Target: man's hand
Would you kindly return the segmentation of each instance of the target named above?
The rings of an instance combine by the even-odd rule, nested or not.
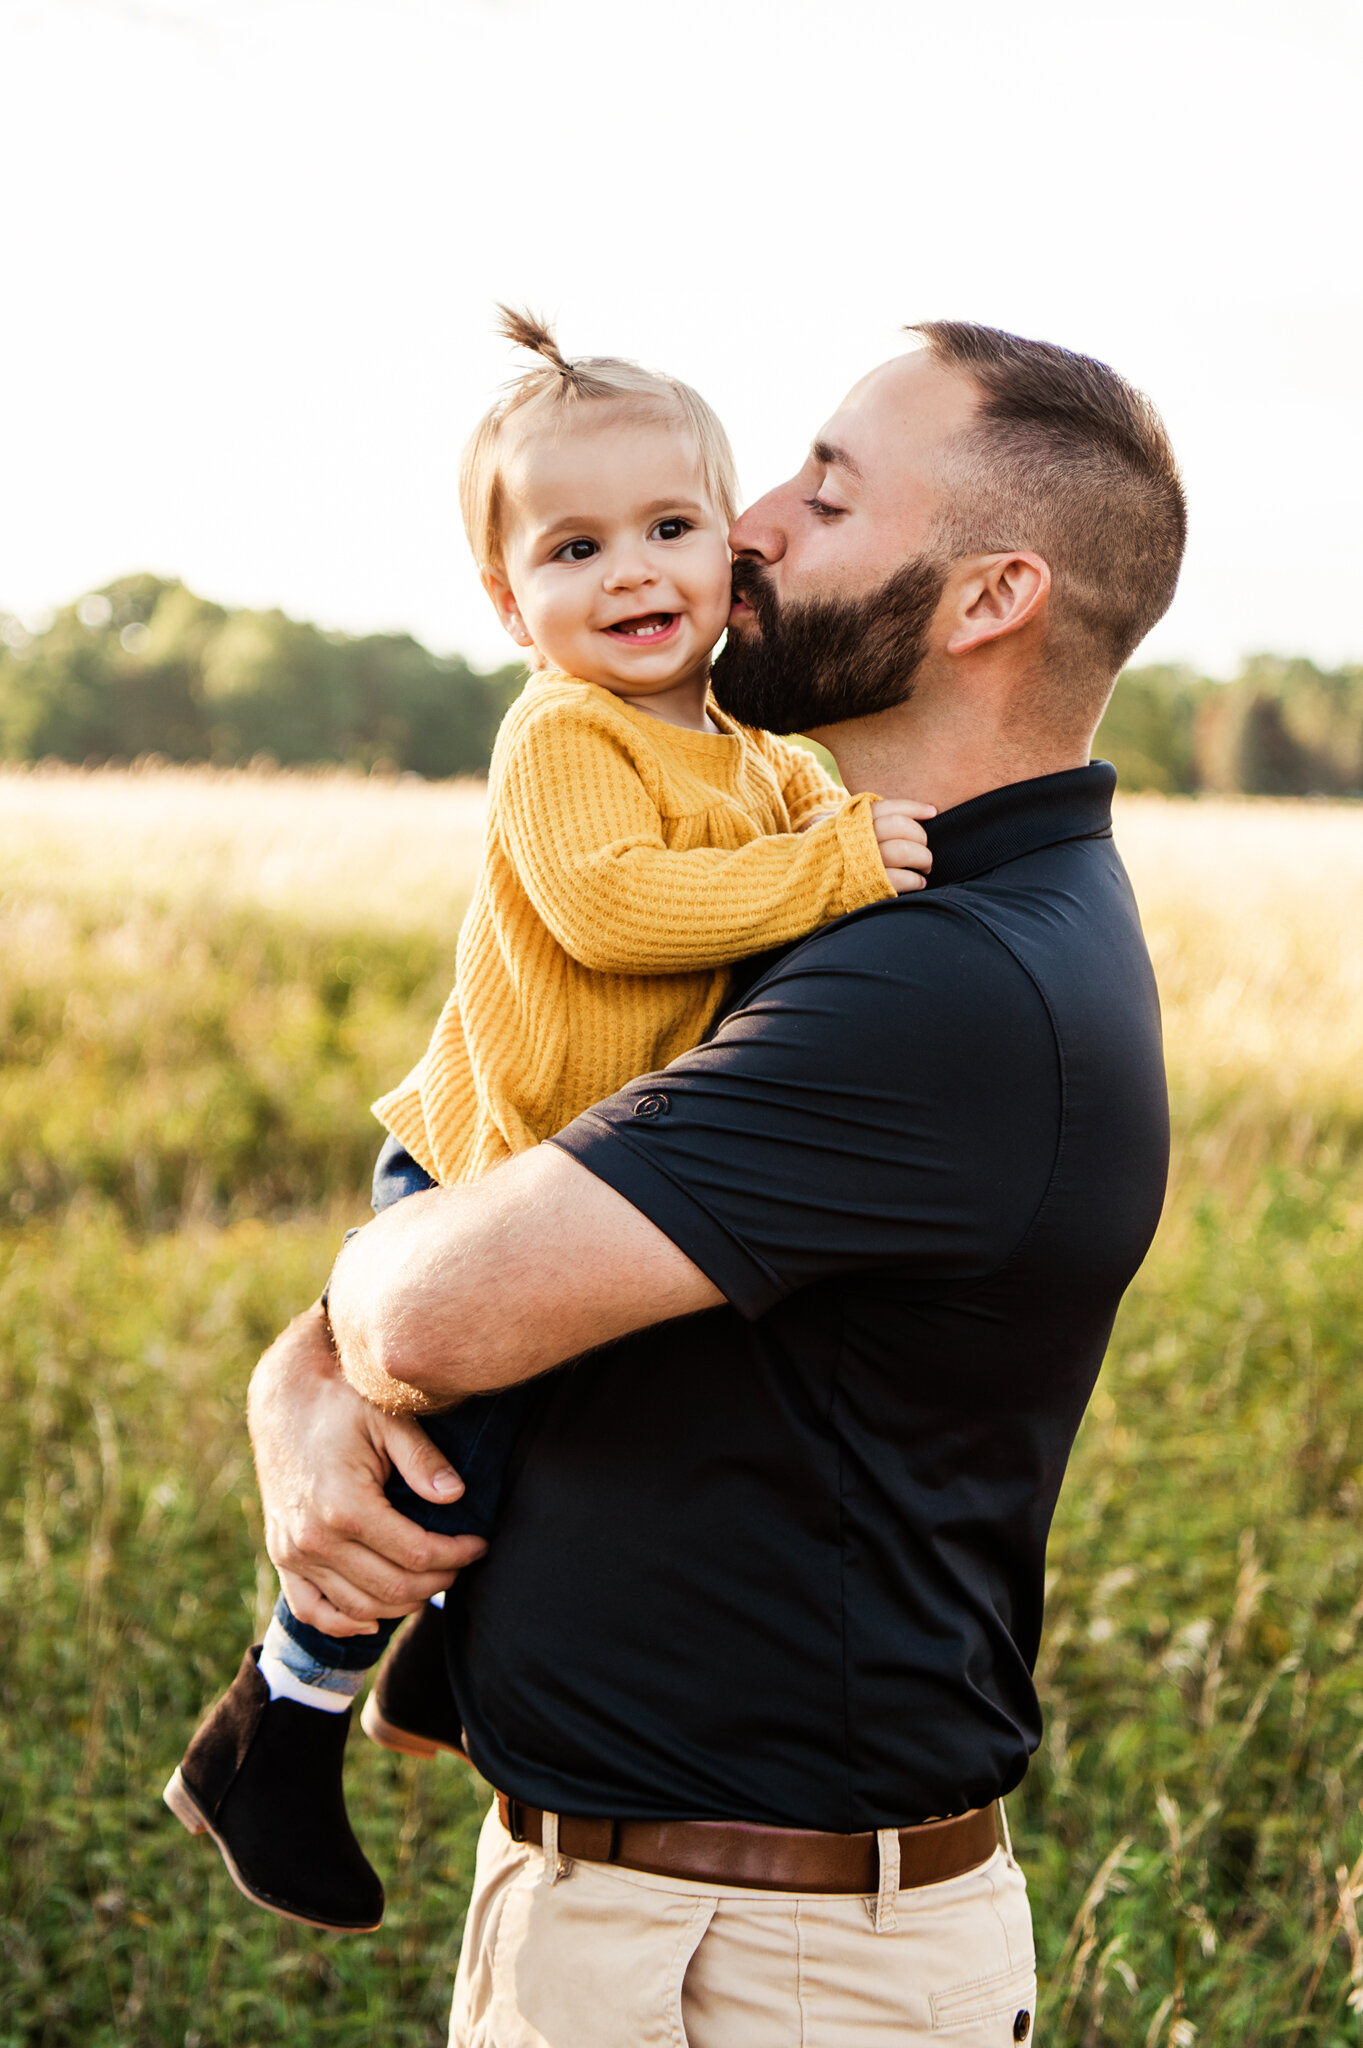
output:
[[[936,807],[907,800],[879,800],[872,805],[874,828],[889,882],[897,893],[907,893],[923,888],[933,861],[922,822],[936,816]]]
[[[462,1481],[413,1417],[385,1415],[358,1396],[340,1372],[319,1304],[298,1316],[264,1354],[250,1383],[249,1418],[266,1526],[266,1543],[291,1607],[300,1620],[338,1637],[373,1633],[378,1619],[415,1611],[487,1550],[485,1542],[472,1535],[449,1538],[427,1533],[390,1506],[381,1490],[394,1465],[422,1497],[445,1505],[463,1493]]]

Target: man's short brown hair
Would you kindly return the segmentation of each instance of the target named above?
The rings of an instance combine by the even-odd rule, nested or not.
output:
[[[1106,364],[1063,348],[972,323],[943,321],[912,326],[937,362],[968,375],[982,393],[980,411],[949,460],[946,484],[951,499],[940,539],[950,557],[1022,548],[1042,555],[1052,571],[1051,651],[1057,679],[1099,697],[1173,600],[1186,538],[1186,499],[1167,432],[1153,404]]]

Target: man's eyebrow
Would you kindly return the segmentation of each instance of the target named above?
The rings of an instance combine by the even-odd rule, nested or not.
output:
[[[845,450],[824,440],[816,440],[812,445],[812,452],[816,459],[827,466],[842,468],[858,482],[864,481],[860,466]]]

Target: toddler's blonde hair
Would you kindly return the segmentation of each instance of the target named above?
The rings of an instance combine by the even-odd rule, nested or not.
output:
[[[500,333],[542,360],[511,382],[474,431],[464,451],[460,473],[460,503],[465,530],[479,569],[504,570],[505,494],[503,471],[506,454],[536,429],[558,430],[585,402],[604,401],[641,420],[684,423],[694,437],[704,486],[728,526],[737,514],[737,481],[734,459],[727,435],[716,413],[694,389],[682,381],[625,359],[608,357],[564,358],[546,322],[499,305]]]

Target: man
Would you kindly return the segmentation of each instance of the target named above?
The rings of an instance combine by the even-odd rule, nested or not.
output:
[[[411,1197],[357,1236],[338,1263],[329,1296],[335,1351],[319,1311],[299,1319],[263,1360],[252,1389],[253,1429],[272,1553],[296,1613],[326,1629],[416,1607],[477,1549],[422,1535],[381,1501],[389,1458],[432,1500],[454,1482],[405,1414],[577,1364],[547,1381],[488,1555],[449,1604],[450,1671],[471,1755],[502,1796],[484,1831],[451,2031],[461,2048],[628,2048],[686,2040],[695,2048],[950,2037],[964,2047],[1029,2038],[1035,1974],[1024,1885],[995,1817],[1040,1737],[1034,1687],[1046,1534],[1063,1471],[1123,1290],[1147,1249],[1163,1196],[1168,1136],[1156,998],[1133,904],[1110,838],[1111,771],[1088,746],[1118,670],[1172,598],[1185,534],[1182,490],[1162,426],[1148,404],[1102,364],[987,329],[943,322],[920,329],[925,346],[870,373],[822,430],[801,473],[746,512],[733,531],[736,603],[715,689],[735,716],[824,739],[850,787],[935,803],[930,888],[827,926],[761,972],[709,1042],[475,1185]]]

